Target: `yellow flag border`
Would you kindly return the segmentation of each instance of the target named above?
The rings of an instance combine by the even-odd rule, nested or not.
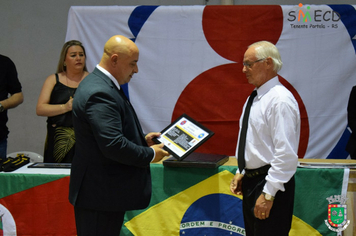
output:
[[[229,184],[234,175],[230,171],[224,170],[190,187],[183,191],[176,194],[153,206],[125,223],[125,225],[130,232],[134,235],[147,235],[164,236],[168,235],[175,236],[179,236],[180,230],[180,222],[188,208],[196,201],[204,196],[217,193],[230,195],[242,199],[242,196],[230,193]],[[293,215],[292,228],[288,236],[308,235],[313,236],[322,236],[319,232],[301,219]],[[175,207],[168,207],[173,203]]]

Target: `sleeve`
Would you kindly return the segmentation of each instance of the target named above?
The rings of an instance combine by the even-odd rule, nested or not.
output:
[[[85,108],[90,125],[100,149],[104,156],[113,160],[127,165],[140,166],[148,166],[154,155],[153,149],[135,142],[131,141],[125,136],[123,131],[124,109],[124,105],[118,105],[118,101],[108,93],[100,92],[91,96],[88,101]],[[135,129],[135,122],[133,119],[131,124],[133,131],[132,133],[139,133],[133,129]]]
[[[7,78],[7,89],[8,93],[13,94],[17,93],[22,92],[22,87],[19,81],[17,72],[15,64],[14,64],[10,58],[8,58],[7,63],[6,77],[4,78]]]
[[[272,195],[275,196],[278,190],[284,191],[284,183],[288,182],[296,172],[298,161],[298,157],[297,153],[298,149],[300,132],[300,118],[298,105],[293,105],[287,102],[280,102],[273,107],[270,118],[270,130],[273,142],[273,152],[274,158],[271,163],[271,167],[266,178],[267,181],[264,187],[263,191]]]

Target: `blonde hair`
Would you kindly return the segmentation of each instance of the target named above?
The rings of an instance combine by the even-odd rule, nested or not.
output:
[[[58,64],[56,73],[60,73],[64,71],[66,71],[66,65],[64,65],[65,58],[68,50],[71,46],[80,46],[83,50],[85,57],[86,57],[85,49],[81,42],[77,40],[71,40],[67,42],[63,45],[61,52]],[[87,71],[87,68],[85,63],[83,70],[86,71]]]

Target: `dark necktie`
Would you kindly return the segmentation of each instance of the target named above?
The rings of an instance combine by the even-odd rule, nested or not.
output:
[[[243,119],[242,126],[240,134],[240,139],[238,149],[238,167],[241,174],[244,169],[245,167],[245,151],[246,137],[248,125],[248,120],[251,107],[252,104],[254,99],[257,94],[257,92],[255,89],[251,94],[248,100],[247,104],[245,108]]]

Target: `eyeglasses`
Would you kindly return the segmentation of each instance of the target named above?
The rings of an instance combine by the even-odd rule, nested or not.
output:
[[[252,66],[256,63],[266,59],[267,58],[261,58],[263,59],[259,59],[253,62],[243,62],[243,66],[246,66],[248,68],[252,68]]]

